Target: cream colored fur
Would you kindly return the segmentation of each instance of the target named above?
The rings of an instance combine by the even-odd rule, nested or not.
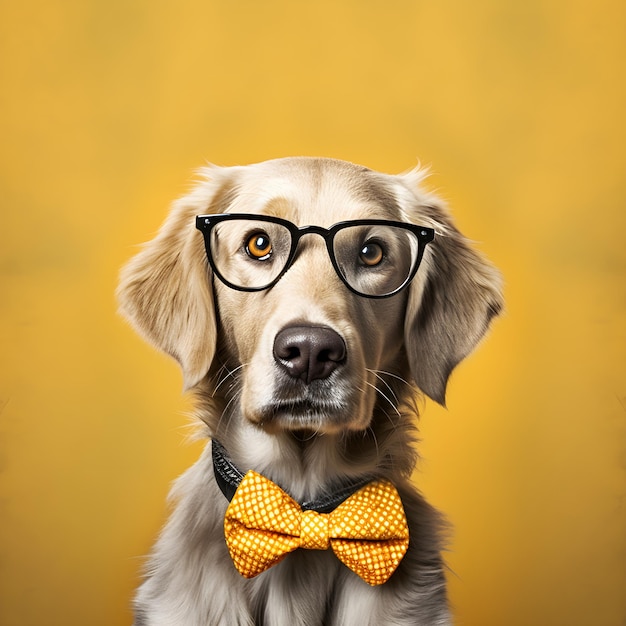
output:
[[[298,551],[252,581],[242,578],[233,567],[224,542],[222,524],[227,501],[215,484],[209,446],[197,463],[178,480],[172,492],[173,512],[146,565],[146,575],[135,602],[137,626],[267,625],[272,626],[359,626],[448,624],[440,517],[423,499],[410,479],[415,463],[415,403],[419,390],[442,404],[450,371],[473,349],[502,307],[499,273],[460,235],[442,201],[422,188],[423,170],[393,177],[342,161],[296,157],[241,167],[208,167],[191,193],[177,202],[157,236],[123,269],[118,295],[122,313],[147,340],[178,360],[207,435],[219,439],[241,470],[254,469],[276,482],[298,500],[317,498],[335,482],[371,473],[391,480],[401,492],[411,531],[410,549],[394,575],[382,586],[370,587],[346,568],[330,552]],[[330,226],[339,221],[364,218],[401,220],[436,228],[437,234],[409,288],[382,301],[351,294],[336,275],[321,237],[305,236],[293,266],[274,287],[264,292],[246,293],[227,288],[209,272],[201,233],[195,229],[195,215],[222,212],[271,213],[301,225]],[[344,365],[307,391],[308,411],[298,408],[271,418],[273,403],[286,396],[286,381],[272,354],[273,339],[280,330],[294,324],[329,327],[341,336],[348,352]]]

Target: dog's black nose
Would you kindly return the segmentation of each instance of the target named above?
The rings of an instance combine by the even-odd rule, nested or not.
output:
[[[341,336],[331,328],[323,326],[289,326],[280,331],[275,337],[273,351],[275,360],[291,377],[300,379],[308,384],[313,380],[326,378],[346,359],[346,348],[345,343]]]

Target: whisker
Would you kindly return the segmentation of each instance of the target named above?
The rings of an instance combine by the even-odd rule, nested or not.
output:
[[[226,374],[221,378],[218,381],[214,388],[212,394],[212,398],[219,388],[224,382],[230,378],[235,378],[235,382],[237,380],[236,373],[242,369],[247,364],[242,364],[232,370],[228,369],[227,365],[223,365],[219,370],[218,375],[225,370]]]
[[[380,374],[391,377],[395,379],[412,388],[412,384],[408,381],[400,376],[393,373],[381,370],[371,370],[367,370],[370,371],[375,374]]]
[[[236,405],[234,402],[240,399],[241,395],[241,390],[239,389],[232,396],[224,407],[220,416],[218,422],[216,426],[216,432],[219,431],[221,424],[223,419],[230,417],[234,412]],[[230,423],[230,419],[226,419],[226,426],[224,432],[224,436],[227,434]]]
[[[379,409],[385,416],[395,429],[397,427],[397,423],[393,421],[395,420],[389,414],[383,407],[379,407]]]
[[[370,386],[385,399],[393,409],[398,416],[399,417],[401,417],[401,414],[397,407],[387,395],[374,385],[368,381],[364,381],[366,385]]]
[[[371,426],[368,426],[368,427],[365,432],[366,433],[369,431],[371,434],[372,438],[376,451],[376,458],[378,458],[380,453],[379,445],[378,443],[378,439],[375,432]]]
[[[367,368],[367,371],[371,373],[385,385],[390,392],[394,399],[397,404],[398,400],[397,396],[387,381],[385,381],[383,377],[379,374],[379,371]],[[383,373],[385,372],[380,372]]]

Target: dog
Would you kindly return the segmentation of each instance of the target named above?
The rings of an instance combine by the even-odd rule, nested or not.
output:
[[[134,604],[136,626],[270,625],[275,626],[433,625],[450,623],[443,558],[445,523],[410,481],[417,458],[415,450],[418,397],[424,394],[443,406],[448,378],[455,366],[473,350],[503,306],[500,274],[458,231],[444,202],[423,186],[427,171],[419,167],[401,175],[388,175],[340,160],[298,156],[244,166],[204,168],[190,193],[176,202],[159,232],[122,270],[118,294],[121,313],[146,340],[178,361],[208,444],[200,459],[176,481],[170,494],[175,506],[150,556]],[[273,482],[302,510],[311,501],[338,502],[376,479],[398,492],[408,527],[408,547],[385,583],[370,584],[343,563],[331,549],[293,549],[264,571],[248,578],[237,570],[224,534],[230,492],[251,471]]]

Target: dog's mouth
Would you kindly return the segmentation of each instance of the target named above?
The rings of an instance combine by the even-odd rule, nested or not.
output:
[[[347,406],[340,402],[326,402],[297,399],[296,400],[278,401],[259,409],[250,420],[268,432],[289,431],[295,431],[320,433],[330,433],[345,428],[350,419]]]

